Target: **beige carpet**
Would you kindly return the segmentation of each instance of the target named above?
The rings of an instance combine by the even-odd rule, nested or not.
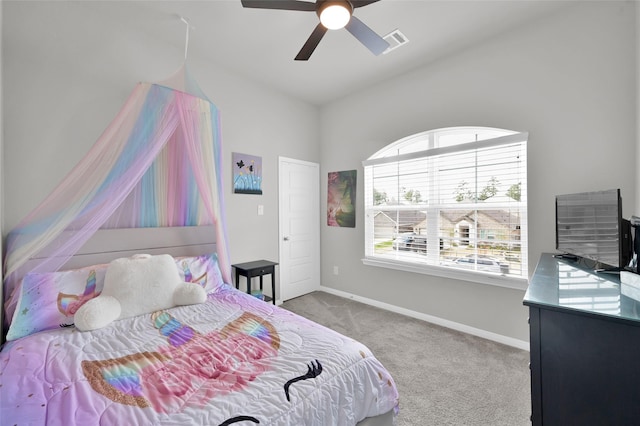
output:
[[[355,339],[368,346],[394,377],[400,396],[400,411],[396,426],[457,425],[476,425],[507,426],[530,425],[530,398],[529,353],[521,350],[360,303],[323,292],[316,292],[285,302],[282,307]]]

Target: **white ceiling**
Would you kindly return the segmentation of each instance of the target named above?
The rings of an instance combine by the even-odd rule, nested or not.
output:
[[[239,0],[148,1],[78,1],[49,3],[45,9],[34,9],[48,14],[47,19],[68,23],[68,31],[75,31],[83,43],[90,45],[93,37],[104,37],[103,31],[135,31],[184,49],[186,26],[179,17],[186,17],[194,28],[190,33],[189,56],[213,62],[232,72],[273,87],[290,95],[313,104],[322,105],[350,93],[387,79],[396,78],[409,71],[521,25],[534,24],[536,19],[566,5],[561,1],[409,0],[384,0],[355,10],[355,15],[381,36],[397,29],[401,30],[411,42],[387,55],[374,56],[346,30],[328,31],[308,62],[294,61],[296,55],[319,21],[314,12],[252,9],[243,8]],[[22,43],[29,42],[30,35],[19,22],[9,22],[6,11],[3,18],[5,43],[18,40]],[[5,12],[12,2],[4,0]]]

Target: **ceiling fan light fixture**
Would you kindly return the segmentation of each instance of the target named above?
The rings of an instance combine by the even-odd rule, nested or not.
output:
[[[340,29],[346,26],[351,17],[352,10],[349,4],[344,2],[325,2],[318,12],[322,25],[331,30]]]

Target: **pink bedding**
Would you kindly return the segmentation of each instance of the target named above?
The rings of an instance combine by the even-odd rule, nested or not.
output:
[[[224,284],[210,294],[205,304],[179,307],[118,321],[103,329],[82,333],[73,326],[36,333],[5,344],[0,354],[0,423],[10,425],[72,425],[77,424],[196,425],[354,425],[362,419],[398,409],[398,393],[392,378],[367,347],[351,339],[287,311],[261,301]]]

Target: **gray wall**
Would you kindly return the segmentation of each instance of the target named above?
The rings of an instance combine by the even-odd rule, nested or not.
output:
[[[541,252],[554,251],[554,195],[564,193],[621,187],[626,217],[631,215],[636,195],[636,57],[635,14],[633,2],[610,4],[581,2],[554,15],[394,79],[386,83],[328,105],[322,109],[322,173],[358,168],[358,192],[363,193],[362,161],[394,140],[422,131],[458,125],[481,125],[529,132],[529,268],[532,273]],[[322,273],[325,286],[524,341],[528,340],[527,312],[522,305],[523,291],[391,270],[363,265],[363,218],[359,214],[356,229],[322,227]],[[358,196],[357,212],[363,213],[363,198]],[[340,275],[333,275],[333,266],[339,266]]]
[[[79,2],[5,2],[3,28],[6,42],[3,51],[5,104],[12,107],[5,109],[4,216],[4,235],[49,193],[90,148],[118,111],[137,81],[163,81],[179,68],[184,56],[183,24],[176,18],[173,24],[178,28],[176,46],[156,40],[133,28],[123,27],[115,16],[100,13],[100,3],[87,8]],[[261,258],[278,259],[277,171],[279,155],[315,162],[320,161],[318,108],[288,97],[230,73],[222,66],[205,62],[196,57],[189,57],[190,70],[203,90],[220,109],[222,126],[225,190],[231,257],[233,263]],[[263,196],[231,194],[231,152],[263,156]],[[102,33],[101,42],[92,46],[82,42],[82,31]],[[16,34],[28,34],[40,42],[36,45],[24,41]],[[264,205],[264,216],[257,216],[257,204]]]

